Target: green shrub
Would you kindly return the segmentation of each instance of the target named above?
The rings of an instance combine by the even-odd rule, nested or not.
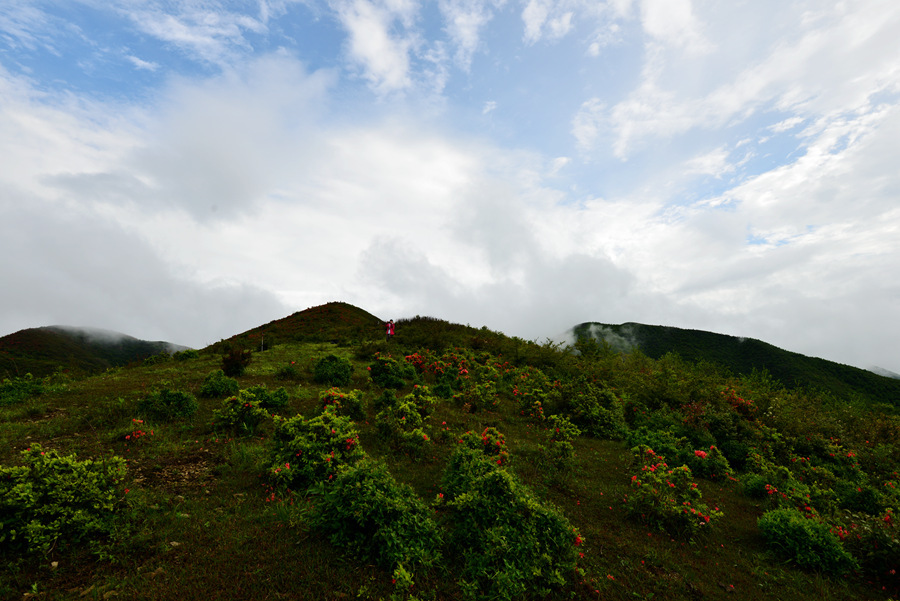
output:
[[[335,477],[340,466],[354,464],[366,455],[359,444],[358,432],[349,418],[338,414],[335,407],[327,406],[321,415],[308,419],[300,415],[290,418],[275,417],[275,426],[269,473],[270,478],[281,487],[294,490],[304,490],[315,484],[328,482]]]
[[[507,465],[509,461],[509,454],[504,435],[494,427],[486,427],[480,435],[470,431],[467,432],[460,437],[459,444],[474,450],[478,452],[497,465],[502,466]]]
[[[186,349],[186,350],[175,352],[172,356],[174,360],[179,361],[185,361],[194,359],[198,359],[200,355],[198,351],[194,349]]]
[[[329,354],[317,362],[314,368],[314,382],[326,384],[335,387],[347,386],[350,382],[353,371],[352,362],[344,358]]]
[[[342,392],[335,387],[320,393],[319,399],[323,409],[328,406],[334,406],[338,415],[345,415],[354,420],[361,420],[365,418],[365,411],[363,397],[361,391],[355,390],[348,392]]]
[[[814,519],[795,509],[776,509],[765,513],[758,519],[757,524],[769,548],[785,558],[796,563],[800,567],[838,575],[844,574],[858,567],[856,560],[842,545],[839,538],[826,523]]]
[[[434,565],[439,561],[442,542],[442,533],[425,503],[416,495],[411,487],[397,482],[382,462],[367,458],[353,464],[341,466],[333,482],[317,499],[310,521],[312,527],[326,534],[333,545],[361,560],[393,569],[400,565],[409,568]]]
[[[174,391],[167,388],[162,389],[152,392],[144,399],[139,402],[137,408],[138,413],[146,418],[159,421],[169,421],[193,416],[199,408],[199,404],[191,393],[180,391]]]
[[[575,451],[572,441],[581,434],[581,430],[566,417],[562,415],[552,415],[547,420],[547,427],[544,433],[544,443],[540,448],[541,455],[549,468],[562,472],[568,471],[572,468],[575,455]]]
[[[513,475],[495,462],[481,450],[462,443],[455,449],[444,475],[444,486],[449,498],[446,505],[453,511],[451,549],[463,559],[463,571],[460,586],[467,599],[518,599],[534,596],[543,596],[566,585],[568,576],[574,572],[579,546],[583,541],[577,530],[554,508],[541,504],[531,491]]]
[[[171,360],[172,356],[165,352],[150,356],[144,359],[142,363],[147,366],[155,365],[165,363]]]
[[[612,390],[605,386],[596,386],[581,379],[580,384],[573,393],[568,403],[568,411],[571,415],[574,422],[580,426],[586,433],[598,438],[617,440],[621,439],[626,431],[626,424],[623,403]]]
[[[263,384],[246,389],[246,393],[251,396],[259,402],[259,406],[263,408],[272,410],[284,408],[288,405],[289,399],[289,395],[284,387],[280,387],[271,392],[268,391],[267,386]]]
[[[0,547],[16,551],[40,552],[46,554],[61,544],[96,543],[113,532],[115,515],[124,495],[119,486],[126,470],[124,458],[112,457],[98,461],[90,460],[78,461],[74,455],[62,457],[54,450],[45,451],[36,444],[22,453],[26,465],[17,467],[0,467]]]
[[[301,379],[301,374],[294,361],[291,361],[290,364],[280,367],[275,374],[275,378],[281,380],[288,380],[295,381]]]
[[[38,396],[44,392],[43,382],[40,380],[35,380],[30,373],[22,377],[17,377],[10,379],[4,379],[0,385],[0,406],[12,405],[23,401],[28,398]]]
[[[199,395],[204,398],[218,398],[237,395],[240,389],[238,382],[233,378],[226,376],[224,370],[220,369],[209,373],[200,388]]]
[[[376,415],[376,424],[381,435],[401,449],[411,453],[416,456],[424,456],[425,449],[433,443],[427,431],[426,420],[430,412],[430,406],[425,407],[430,397],[421,397],[418,401],[414,393],[405,396],[394,403],[386,407]]]
[[[702,494],[697,484],[693,481],[691,469],[685,465],[675,468],[669,468],[663,456],[643,444],[632,449],[636,462],[640,464],[640,471],[631,477],[631,491],[627,497],[625,505],[629,517],[642,520],[673,535],[689,538],[704,529],[710,528],[723,514],[716,508],[711,509],[702,502]]]
[[[474,382],[468,381],[461,392],[457,393],[453,397],[456,402],[462,406],[464,411],[473,413],[483,411],[487,411],[495,408],[499,402],[495,382],[489,380],[482,382]]]
[[[878,515],[870,515],[848,514],[846,527],[833,527],[832,531],[838,536],[845,548],[855,557],[866,574],[875,578],[891,578],[900,572],[900,527],[891,508]]]
[[[231,377],[239,377],[243,375],[252,360],[252,351],[248,349],[243,349],[236,345],[231,347],[230,351],[222,359],[222,369],[225,375]]]
[[[241,390],[238,395],[227,398],[222,401],[221,408],[213,411],[213,419],[212,424],[214,428],[222,428],[231,429],[245,435],[253,435],[258,425],[270,417],[269,412],[261,405],[261,401],[249,391]]]
[[[399,389],[406,385],[406,380],[415,378],[415,368],[411,365],[405,363],[401,363],[390,356],[376,352],[374,361],[368,368],[370,376],[375,384],[383,388]]]
[[[701,449],[695,450],[688,457],[687,464],[695,475],[712,480],[717,480],[726,479],[732,476],[732,472],[731,467],[727,459],[717,446],[712,445],[707,449]]]

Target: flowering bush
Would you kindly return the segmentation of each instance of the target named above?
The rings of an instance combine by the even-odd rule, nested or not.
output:
[[[495,382],[489,380],[484,382],[470,382],[464,387],[462,391],[453,396],[454,400],[461,405],[466,412],[476,412],[489,410],[495,408],[498,402],[498,399]]]
[[[717,446],[712,445],[707,449],[694,450],[693,455],[688,455],[688,460],[687,464],[691,469],[693,474],[712,480],[726,479],[732,475],[731,467],[727,459]]]
[[[137,404],[137,410],[143,417],[161,421],[169,421],[192,416],[199,409],[199,405],[194,396],[189,393],[181,391],[175,391],[164,388],[151,393]]]
[[[561,415],[552,415],[547,420],[547,427],[545,431],[544,443],[540,448],[540,453],[550,468],[560,471],[568,471],[572,466],[572,462],[575,456],[575,449],[571,442],[581,434],[581,430],[566,417]]]
[[[368,368],[370,376],[375,384],[384,388],[400,389],[406,384],[406,379],[411,379],[415,377],[415,368],[411,365],[405,363],[401,363],[389,355],[376,353],[374,361]]]
[[[390,405],[376,415],[376,423],[381,434],[405,450],[421,456],[424,451],[432,442],[428,432],[427,421],[437,400],[429,394],[427,387],[417,385],[412,393]]]
[[[879,515],[857,514],[846,514],[846,524],[835,526],[832,530],[840,539],[845,548],[855,557],[863,571],[874,578],[887,580],[889,576],[896,576],[900,570],[900,525],[893,509],[887,509]],[[894,578],[894,587],[898,583]]]
[[[803,568],[819,570],[834,574],[844,574],[858,567],[857,562],[842,545],[839,536],[833,532],[830,526],[795,509],[776,509],[765,513],[758,519],[757,524],[768,546],[781,555]]]
[[[642,445],[632,449],[636,460],[640,465],[640,471],[631,477],[631,491],[626,500],[626,508],[629,516],[643,520],[673,535],[685,536],[689,538],[703,529],[709,527],[723,515],[717,508],[711,509],[701,501],[703,495],[693,480],[690,468],[684,465],[676,468],[669,468],[663,456],[656,453],[649,447]]]
[[[288,489],[305,490],[313,484],[328,482],[335,477],[340,466],[354,464],[366,455],[360,446],[358,433],[349,417],[337,414],[335,406],[327,406],[321,415],[307,419],[300,415],[290,418],[275,417],[275,427],[270,461],[269,476],[276,484]]]
[[[0,543],[7,548],[47,554],[61,543],[97,542],[113,532],[115,515],[123,494],[119,486],[126,473],[125,460],[117,457],[95,460],[78,461],[74,455],[61,456],[54,450],[45,451],[36,444],[22,453],[26,465],[14,467],[0,467]]]
[[[470,431],[462,435],[458,443],[481,453],[498,466],[505,465],[509,462],[509,453],[507,449],[504,435],[494,427],[486,427],[480,435]]]
[[[577,530],[555,509],[541,504],[525,485],[481,450],[467,444],[460,444],[456,448],[445,472],[443,483],[449,499],[446,504],[454,514],[451,548],[465,559],[460,584],[466,599],[516,599],[532,596],[543,596],[565,585],[567,576],[574,572],[579,546],[583,541]]]
[[[258,425],[270,417],[269,412],[261,406],[261,402],[252,392],[245,390],[241,390],[238,395],[222,400],[221,408],[213,411],[213,419],[212,424],[214,428],[224,428],[236,430],[245,435],[253,435]]]
[[[342,392],[335,387],[320,393],[319,399],[323,409],[328,406],[334,406],[338,414],[347,416],[354,420],[360,420],[365,418],[364,404],[362,394],[359,390],[355,390],[348,392]]]
[[[251,397],[258,401],[260,407],[267,409],[280,409],[288,405],[289,399],[289,395],[284,387],[279,387],[270,393],[264,384],[248,388],[244,391],[246,395]]]
[[[333,354],[329,354],[318,361],[314,368],[314,380],[318,383],[324,383],[336,387],[345,386],[350,382],[353,371],[353,366],[351,362],[345,358],[339,357]]]
[[[204,398],[220,398],[220,397],[237,395],[240,389],[238,382],[233,378],[226,376],[224,371],[220,369],[208,374],[200,388],[199,395]]]
[[[390,569],[398,567],[432,566],[439,561],[442,542],[442,532],[433,518],[431,511],[409,485],[398,483],[392,476],[384,463],[367,458],[350,465],[340,467],[332,484],[318,497],[310,521],[312,527],[325,533],[335,546],[366,562],[372,562]]]

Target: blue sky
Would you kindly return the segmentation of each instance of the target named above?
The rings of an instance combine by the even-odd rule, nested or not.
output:
[[[99,327],[199,347],[316,304],[343,299],[386,319],[425,314],[543,341],[585,321],[664,324],[759,338],[790,350],[865,367],[877,365],[900,373],[900,283],[900,173],[897,154],[900,137],[900,5],[891,0],[714,2],[698,0],[263,0],[252,2],[199,0],[11,0],[0,11],[0,249],[6,258],[0,268],[0,334],[51,324]]]

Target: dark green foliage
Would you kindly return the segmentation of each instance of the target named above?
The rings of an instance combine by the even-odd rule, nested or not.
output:
[[[323,410],[328,406],[332,406],[338,415],[345,415],[354,420],[362,420],[365,416],[365,410],[363,397],[361,392],[357,390],[347,392],[343,392],[336,388],[331,389],[321,392],[319,397]]]
[[[75,456],[61,456],[54,450],[45,451],[36,444],[22,453],[26,465],[15,467],[0,467],[0,549],[46,554],[63,544],[95,543],[113,533],[115,513],[125,497],[119,484],[126,473],[125,462],[121,457],[111,457],[98,461],[90,460],[78,461]]]
[[[258,425],[269,418],[269,413],[262,405],[260,399],[250,392],[242,389],[238,395],[226,398],[219,409],[213,411],[213,427],[217,429],[223,428],[233,430],[242,435],[254,435]]]
[[[238,382],[233,378],[226,376],[224,370],[220,369],[209,373],[204,380],[199,392],[199,395],[204,398],[217,398],[237,395],[240,389]]]
[[[447,504],[454,514],[450,549],[464,561],[460,586],[467,599],[518,599],[545,595],[564,586],[574,569],[582,539],[577,530],[555,509],[539,502],[532,492],[512,474],[483,453],[467,444],[459,444],[455,450],[444,476],[445,489],[451,495]]]
[[[314,380],[318,383],[326,384],[337,387],[344,386],[349,384],[353,371],[353,367],[350,361],[344,358],[331,354],[324,357],[317,362],[314,369]]]
[[[315,501],[315,509],[310,518],[311,527],[325,533],[336,547],[366,562],[393,569],[399,565],[409,568],[433,566],[440,560],[442,533],[435,520],[432,512],[407,484],[398,483],[390,473],[384,463],[367,458],[354,464],[342,467],[334,480]]]
[[[272,410],[282,409],[287,406],[289,401],[289,396],[285,387],[280,387],[270,392],[267,387],[263,384],[248,388],[244,391],[246,395],[256,400],[261,408]]]
[[[163,421],[170,421],[189,417],[195,414],[199,408],[198,402],[190,393],[163,388],[163,389],[152,392],[138,403],[137,410],[141,416],[152,420]]]
[[[783,557],[794,562],[799,566],[806,569],[819,570],[832,574],[844,574],[858,567],[856,560],[842,546],[839,538],[826,523],[811,518],[795,509],[778,509],[764,513],[758,520],[758,526],[769,547]]]
[[[28,398],[40,395],[44,391],[43,381],[34,379],[31,374],[27,374],[23,377],[17,377],[10,379],[4,379],[0,384],[0,406],[10,405],[22,402]]]
[[[844,397],[859,393],[872,402],[889,404],[900,408],[900,380],[881,376],[866,370],[783,350],[761,341],[750,338],[741,338],[704,331],[630,323],[618,325],[585,323],[574,328],[577,337],[600,337],[625,352],[628,347],[635,347],[652,359],[659,359],[668,353],[676,353],[688,362],[707,361],[716,364],[733,373],[749,376],[754,372],[765,372],[767,376],[788,386],[802,386],[823,390]]]
[[[624,404],[608,386],[591,384],[582,378],[561,393],[567,397],[566,411],[571,415],[574,422],[591,435],[600,438],[618,440],[622,438],[627,429],[624,413]]]
[[[702,494],[689,467],[684,465],[670,469],[665,457],[645,445],[633,447],[632,452],[639,467],[631,477],[631,491],[627,497],[625,505],[629,516],[647,523],[674,536],[689,538],[704,530],[708,530],[722,515],[717,507],[709,508],[702,500]]]
[[[186,350],[175,352],[172,356],[174,360],[179,361],[185,361],[189,360],[198,359],[200,355],[198,351],[194,349],[186,349]]]
[[[384,388],[399,389],[406,385],[406,380],[415,378],[415,369],[410,365],[404,362],[400,362],[389,355],[380,354],[376,354],[374,361],[369,367],[369,373],[374,383]]]
[[[165,352],[164,352],[150,356],[143,360],[143,364],[147,366],[160,364],[165,363],[172,360],[172,356]]]
[[[77,374],[95,374],[110,368],[139,363],[148,357],[169,352],[171,345],[166,342],[152,342],[140,340],[114,332],[96,331],[51,326],[47,327],[26,329],[0,338],[0,378],[18,376],[25,373],[31,373],[40,378],[48,376],[61,369]]]
[[[300,415],[287,419],[276,416],[272,445],[269,476],[280,487],[293,490],[305,490],[312,485],[331,481],[336,475],[340,466],[354,464],[366,455],[360,446],[358,433],[349,417],[338,415],[335,406],[327,406],[321,415],[308,419]]]
[[[276,379],[297,381],[301,378],[301,374],[300,370],[296,366],[293,360],[290,364],[280,367],[275,375]]]
[[[425,386],[415,386],[414,392],[387,406],[376,415],[376,424],[381,434],[392,444],[418,457],[422,456],[432,442],[429,434],[430,428],[427,421],[437,400]]]
[[[242,376],[252,360],[252,352],[248,349],[243,349],[236,345],[231,347],[230,351],[222,358],[222,368],[226,376],[233,377],[238,377]]]

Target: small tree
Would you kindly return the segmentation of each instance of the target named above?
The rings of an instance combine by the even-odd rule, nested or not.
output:
[[[248,349],[243,349],[234,344],[228,354],[223,357],[222,366],[225,375],[231,377],[238,377],[243,375],[247,367],[250,363],[252,359],[252,352]]]

